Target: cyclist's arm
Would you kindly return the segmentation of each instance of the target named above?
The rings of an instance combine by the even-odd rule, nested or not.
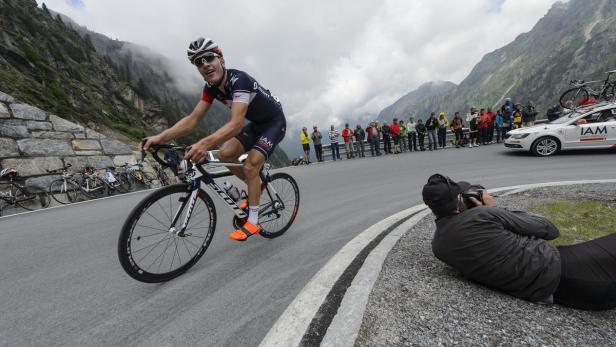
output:
[[[211,104],[202,100],[197,103],[194,109],[191,113],[180,120],[174,125],[170,128],[158,135],[162,137],[162,142],[169,142],[169,141],[186,135],[196,128],[203,119],[207,113],[211,105]]]
[[[216,131],[200,141],[204,144],[207,149],[211,149],[238,135],[242,128],[248,108],[248,103],[240,102],[233,102],[231,108],[231,119],[223,126]]]

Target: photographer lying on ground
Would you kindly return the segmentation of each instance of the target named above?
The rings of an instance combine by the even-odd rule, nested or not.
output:
[[[540,216],[524,212],[512,212],[496,207],[496,203],[483,187],[471,185],[467,182],[455,182],[445,176],[436,173],[430,177],[422,192],[424,201],[436,216],[436,229],[432,244],[433,252],[437,258],[461,272],[464,277],[523,299],[544,304],[553,302],[570,307],[591,310],[604,310],[616,307],[616,233],[576,245],[553,247],[545,241],[559,237],[559,231],[550,221]]]

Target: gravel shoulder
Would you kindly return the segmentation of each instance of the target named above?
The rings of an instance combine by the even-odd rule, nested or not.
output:
[[[616,310],[597,312],[577,310],[557,305],[545,306],[530,303],[487,288],[464,279],[455,270],[434,258],[431,249],[431,241],[434,230],[433,216],[425,218],[409,231],[390,252],[370,296],[356,344],[357,346],[456,345],[479,345],[606,346],[616,346]],[[586,198],[616,202],[616,184],[591,184],[557,187],[549,187],[497,197],[498,206],[513,210],[528,210],[531,204],[538,204],[557,198]]]

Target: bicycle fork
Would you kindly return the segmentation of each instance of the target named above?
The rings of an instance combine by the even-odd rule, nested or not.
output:
[[[190,236],[192,234],[184,234],[192,214],[197,201],[198,197],[199,188],[192,190],[190,196],[185,196],[179,199],[182,203],[177,210],[174,216],[171,224],[169,228],[168,232],[176,235],[182,237],[186,236]],[[187,206],[188,204],[188,209],[181,226],[179,229],[176,226],[180,218],[182,213]]]

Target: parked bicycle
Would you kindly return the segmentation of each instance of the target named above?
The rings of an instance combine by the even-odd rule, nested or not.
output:
[[[161,187],[167,186],[171,183],[169,177],[165,171],[165,168],[161,165],[156,165],[154,167],[156,175],[156,179],[158,180]]]
[[[81,170],[80,175],[80,190],[88,197],[93,199],[100,198],[108,194],[108,187],[105,183],[96,173],[96,169],[90,166],[86,166]]]
[[[195,264],[208,248],[216,228],[217,216],[215,206],[210,196],[206,191],[207,186],[234,212],[233,224],[237,229],[244,224],[248,215],[227,192],[214,181],[215,176],[207,171],[205,165],[212,167],[238,167],[243,164],[212,161],[214,156],[210,153],[210,157],[205,163],[198,165],[188,161],[182,161],[180,167],[184,183],[163,187],[153,192],[141,201],[132,211],[125,222],[119,235],[118,248],[119,261],[126,272],[136,280],[152,283],[168,281],[182,274]],[[259,223],[262,228],[261,235],[267,238],[278,237],[288,230],[297,215],[300,199],[298,185],[291,176],[285,173],[269,173],[269,164],[265,164],[260,173],[263,192],[259,209]],[[170,166],[157,154],[161,150],[172,149],[183,154],[187,147],[174,147],[167,145],[154,145],[152,155],[157,162],[166,167]]]
[[[560,104],[562,107],[571,109],[580,106],[585,105],[589,102],[591,97],[598,101],[608,101],[613,100],[616,92],[616,80],[611,81],[610,79],[612,75],[616,73],[616,70],[606,72],[607,76],[605,80],[588,81],[580,80],[573,80],[569,83],[575,87],[566,91],[561,96],[559,100]],[[597,91],[590,87],[591,84],[600,83],[598,82],[603,82],[602,87]]]
[[[34,210],[40,208],[45,208],[49,206],[50,202],[50,198],[46,192],[34,192],[16,182],[18,174],[16,170],[12,168],[6,168],[0,171],[0,178],[8,179],[8,183],[0,183],[0,216],[7,206],[19,207],[26,210]]]
[[[141,187],[144,188],[149,188],[152,186],[154,178],[151,174],[144,171],[143,161],[139,161],[136,163],[126,163],[123,165],[119,166],[118,175],[121,180],[125,180],[128,184],[128,190],[134,190]]]
[[[60,169],[54,170],[47,170],[49,174],[62,173],[62,178],[52,181],[49,187],[49,194],[56,202],[63,204],[67,204],[75,202],[79,200],[79,196],[81,192],[81,188],[79,183],[73,179],[74,174],[68,170],[73,166],[68,163]]]

